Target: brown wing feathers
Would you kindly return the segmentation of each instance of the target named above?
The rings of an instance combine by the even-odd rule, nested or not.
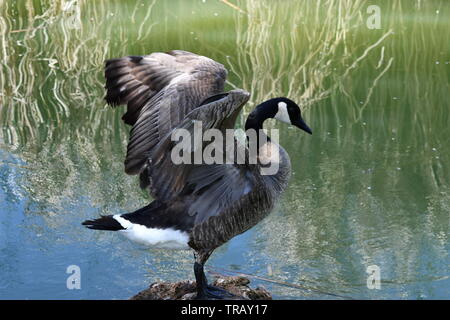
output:
[[[107,91],[105,99],[112,106],[127,104],[127,111],[122,118],[126,124],[132,125],[125,163],[125,171],[130,174],[142,173],[152,149],[159,141],[163,137],[181,122],[188,113],[199,106],[202,101],[213,95],[223,92],[227,70],[220,64],[208,58],[184,51],[175,50],[167,53],[155,53],[145,56],[130,56],[122,58],[108,60],[105,67],[106,87]]]
[[[107,91],[105,99],[109,105],[115,106],[123,104],[127,104],[127,111],[122,118],[124,122],[130,125],[134,125],[139,116],[141,110],[148,100],[171,81],[175,77],[180,74],[176,72],[164,69],[148,58],[139,56],[129,56],[129,57],[107,60],[105,69],[106,87]]]

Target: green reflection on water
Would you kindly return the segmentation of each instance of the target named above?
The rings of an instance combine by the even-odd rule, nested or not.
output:
[[[391,1],[381,6],[382,26],[381,30],[369,30],[365,25],[367,1],[289,1],[277,2],[239,1],[240,12],[220,1],[80,1],[80,16],[67,8],[69,1],[0,1],[1,70],[0,75],[0,147],[21,161],[1,157],[1,164],[21,172],[0,180],[7,202],[23,202],[25,217],[41,216],[45,224],[31,227],[51,238],[54,233],[67,233],[82,242],[87,233],[72,226],[93,214],[76,209],[81,200],[101,214],[132,210],[146,203],[149,197],[137,188],[137,181],[123,173],[123,161],[128,129],[120,120],[122,110],[112,110],[104,105],[103,61],[108,58],[176,49],[188,50],[209,56],[223,63],[230,70],[228,87],[241,87],[253,93],[246,113],[257,103],[269,97],[284,95],[302,103],[314,135],[309,137],[280,125],[282,143],[291,156],[294,172],[290,186],[277,210],[253,230],[221,249],[211,263],[305,285],[325,291],[365,298],[449,298],[449,229],[450,225],[449,146],[450,4],[445,1]],[[163,278],[190,275],[189,258],[176,254],[185,263],[175,275],[168,271],[173,255],[166,253],[155,253],[161,264],[157,275]],[[383,290],[373,291],[366,289],[366,267],[373,264],[381,266]],[[310,297],[308,293],[275,286],[272,290],[277,297],[297,298]],[[269,264],[272,275],[266,275]]]

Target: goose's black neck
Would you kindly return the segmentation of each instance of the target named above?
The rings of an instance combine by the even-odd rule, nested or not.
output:
[[[263,122],[269,118],[273,118],[277,111],[272,100],[268,100],[258,105],[249,115],[246,121],[245,126],[245,130],[252,129],[256,130],[257,132],[263,128]]]

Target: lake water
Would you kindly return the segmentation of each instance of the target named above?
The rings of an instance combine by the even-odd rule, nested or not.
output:
[[[0,293],[0,299],[126,299],[155,281],[193,279],[191,251],[148,250],[113,233],[93,231],[81,227],[81,221],[101,215],[129,212],[145,205],[152,199],[139,189],[137,179],[122,172],[129,129],[120,120],[124,108],[113,109],[104,105],[103,61],[108,58],[180,49],[196,52],[219,60],[230,70],[228,88],[241,87],[253,93],[245,114],[268,97],[287,96],[303,105],[306,120],[315,133],[310,136],[281,124],[268,123],[280,129],[280,142],[290,155],[294,172],[288,189],[272,214],[255,227],[215,251],[208,263],[208,270],[225,274],[248,273],[254,285],[266,286],[276,299],[450,299],[450,83],[450,3],[446,1],[391,1],[380,8],[380,28],[370,29],[367,23],[369,1],[286,1],[282,2],[230,1],[237,8],[221,1],[3,1],[0,5]],[[81,289],[68,290],[66,283],[71,264],[81,268]],[[381,289],[369,289],[367,283],[369,266],[379,269]]]

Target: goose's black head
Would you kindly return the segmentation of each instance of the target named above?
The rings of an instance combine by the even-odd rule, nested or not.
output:
[[[300,107],[296,103],[289,99],[284,97],[280,97],[278,98],[274,98],[266,101],[257,106],[253,112],[249,116],[246,123],[246,130],[250,128],[258,129],[262,129],[262,124],[265,120],[269,118],[273,118],[278,120],[295,126],[305,131],[310,134],[312,134],[312,130],[307,126],[302,117]]]

